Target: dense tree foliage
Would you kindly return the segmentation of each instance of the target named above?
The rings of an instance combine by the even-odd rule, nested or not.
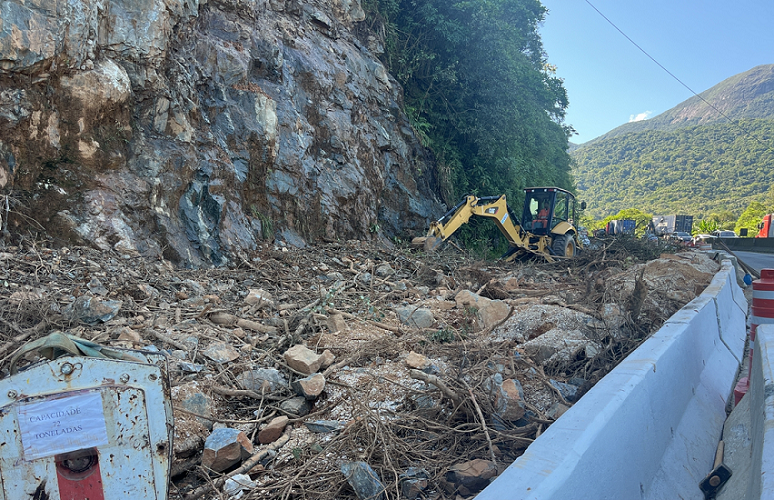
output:
[[[771,146],[774,135],[774,120],[742,120],[734,123],[716,123],[705,126],[693,126],[671,131],[654,130],[628,134],[592,143],[573,152],[577,165],[574,173],[578,183],[578,191],[589,204],[588,212],[596,218],[603,218],[624,208],[634,207],[658,214],[690,214],[697,220],[716,214],[716,222],[731,224],[752,201],[762,201],[774,180],[774,150]]]
[[[538,0],[368,0],[363,3],[375,31],[384,33],[385,45],[384,62],[403,87],[406,111],[415,129],[436,155],[441,195],[447,204],[454,204],[466,194],[488,195],[507,194],[511,206],[519,213],[523,187],[538,185],[555,185],[569,189],[573,188],[567,149],[570,129],[561,125],[568,102],[565,89],[548,64],[537,29],[546,11]]]
[[[748,233],[747,236],[751,237],[758,233],[757,225],[761,222],[764,215],[772,212],[771,207],[768,207],[763,203],[755,201],[751,203],[738,219],[733,229],[738,235],[742,229],[747,229]]]
[[[708,219],[704,219],[697,222],[699,223],[694,228],[694,234],[710,234],[719,229],[718,222],[714,220]]]

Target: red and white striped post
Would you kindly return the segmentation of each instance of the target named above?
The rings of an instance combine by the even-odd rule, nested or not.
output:
[[[761,269],[761,279],[752,282],[753,290],[752,313],[750,335],[749,362],[748,376],[740,379],[734,390],[735,400],[737,404],[748,390],[751,370],[752,366],[755,336],[758,325],[765,324],[774,324],[774,269]]]

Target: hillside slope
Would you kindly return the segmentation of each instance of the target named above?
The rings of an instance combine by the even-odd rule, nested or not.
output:
[[[771,142],[774,135],[774,64],[757,67],[728,79],[702,93],[702,97],[729,118],[730,122],[698,97],[691,98],[668,111],[649,120],[624,125],[593,141],[588,142],[571,153],[576,163],[573,173],[577,182],[579,195],[588,202],[590,214],[596,218],[602,218],[626,208],[635,208],[654,213],[686,213],[699,217],[725,209],[739,215],[749,203],[767,191],[774,179],[770,167],[774,158]]]
[[[39,232],[32,219],[69,245],[85,244],[131,256],[162,257],[189,266],[228,264],[273,237],[301,246],[308,242],[387,236],[424,231],[429,219],[444,210],[436,196],[434,168],[402,110],[401,89],[378,59],[379,46],[363,24],[366,15],[359,1],[281,0],[261,1],[84,0],[37,2],[10,0],[0,11],[0,189],[13,192],[17,210],[29,208],[28,217],[10,221],[13,234]]]

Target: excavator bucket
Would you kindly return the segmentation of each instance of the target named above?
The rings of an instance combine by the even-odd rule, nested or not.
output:
[[[424,248],[425,243],[427,239],[426,237],[417,237],[413,238],[411,243],[412,247],[417,248],[417,249]]]
[[[442,242],[443,242],[442,238],[430,236],[426,237],[416,237],[412,239],[412,247],[419,249],[422,249],[427,252],[431,251],[439,247]]]
[[[440,246],[443,241],[441,238],[435,237],[427,237],[424,243],[424,249],[428,252],[434,250]]]

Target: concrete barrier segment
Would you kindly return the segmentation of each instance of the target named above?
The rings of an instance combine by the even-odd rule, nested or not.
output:
[[[745,498],[750,500],[757,499],[774,499],[774,325],[768,324],[762,324],[757,329],[754,348],[756,353],[753,359],[751,374],[750,388],[746,397],[751,398],[750,403],[752,448],[751,455],[751,476]]]
[[[747,333],[745,323],[749,307],[746,299],[735,278],[735,270],[729,261],[723,261],[723,267],[720,272],[716,274],[710,286],[704,293],[711,294],[716,304],[721,339],[740,364],[742,364]],[[740,297],[742,302],[739,302]]]
[[[721,337],[721,329],[728,330],[736,346],[739,327],[744,332],[744,316],[735,312],[740,310],[729,287],[738,287],[735,280],[728,279],[730,267],[725,265],[718,277],[704,293],[675,314],[664,326],[599,382],[579,401],[528,447],[523,456],[518,459],[477,496],[477,500],[512,500],[661,499],[665,498],[704,499],[698,485],[710,468],[725,417],[725,410],[742,353],[733,354]],[[733,312],[720,314],[720,310]]]

